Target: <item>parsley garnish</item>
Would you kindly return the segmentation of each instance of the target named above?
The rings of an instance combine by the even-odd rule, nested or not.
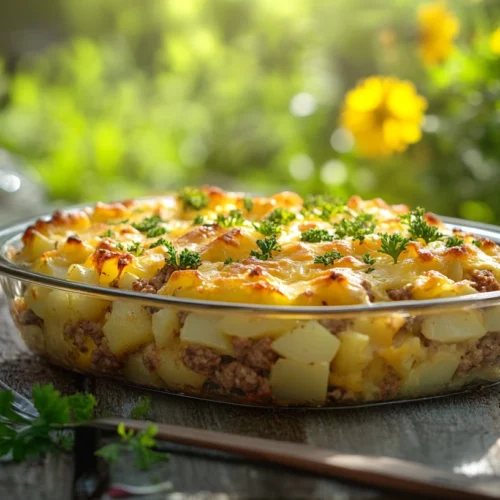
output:
[[[372,267],[376,262],[376,260],[375,259],[371,257],[369,253],[365,253],[362,257],[364,263],[370,266],[366,271],[366,273],[370,273],[374,271],[375,269],[376,268]]]
[[[247,197],[243,197],[242,200],[243,205],[245,209],[247,212],[251,212],[253,208],[254,204],[253,200],[251,198]]]
[[[147,232],[147,237],[150,238],[157,237],[162,235],[168,233],[168,230],[165,228],[161,226],[158,226],[151,229]]]
[[[262,240],[257,240],[256,243],[260,250],[260,254],[257,250],[251,250],[250,255],[260,260],[267,260],[272,258],[272,252],[280,252],[281,248],[278,244],[275,236],[271,236]]]
[[[326,267],[330,265],[333,265],[335,261],[343,257],[343,256],[340,252],[336,251],[332,251],[320,256],[316,256],[314,260],[314,264],[322,264]]]
[[[125,219],[120,221],[114,222],[108,220],[106,223],[106,224],[110,225],[114,225],[125,224],[129,222],[129,219]]]
[[[116,245],[115,245],[117,249],[121,250],[125,250],[124,246],[119,242],[117,242]]]
[[[228,215],[220,214],[217,215],[216,222],[218,225],[225,228],[237,226],[241,226],[243,224],[244,220],[242,216],[242,210],[234,209],[230,211]]]
[[[144,419],[152,412],[151,396],[139,396],[138,400],[135,406],[132,410],[130,415],[132,419],[141,420],[139,419]]]
[[[163,244],[167,247],[167,251],[170,257],[166,258],[166,263],[175,267],[180,270],[195,269],[201,266],[202,263],[200,255],[198,252],[191,251],[185,248],[179,255],[172,242],[166,242]]]
[[[199,214],[194,218],[192,226],[198,225],[202,225],[204,222],[204,217],[200,214]]]
[[[266,218],[267,220],[275,224],[280,225],[285,225],[296,219],[296,214],[287,209],[281,208],[275,208]]]
[[[110,238],[114,237],[114,233],[109,229],[103,233],[100,237],[103,238],[107,237]]]
[[[303,204],[302,214],[306,216],[311,215],[316,216],[326,221],[330,220],[332,215],[334,214],[343,212],[345,208],[345,201],[339,198],[323,195],[308,195]]]
[[[449,236],[451,237],[448,237],[445,243],[445,246],[449,248],[463,245],[464,244],[464,240],[458,237],[454,236]]]
[[[166,246],[168,243],[168,241],[163,238],[159,238],[159,239],[152,243],[151,244],[149,247],[150,249],[153,248],[160,246]]]
[[[396,264],[401,253],[405,250],[407,245],[411,240],[410,238],[404,238],[401,234],[398,233],[394,234],[381,234],[382,241],[381,246],[380,253],[384,253],[390,255],[393,259]]]
[[[93,417],[96,400],[92,394],[75,394],[71,396],[63,396],[50,384],[45,385],[35,384],[32,391],[32,397],[35,408],[38,410],[39,416],[32,420],[18,414],[13,407],[14,396],[11,390],[0,392],[0,456],[12,455],[13,460],[19,461],[32,457],[39,457],[50,451],[60,448],[66,449],[71,446],[71,438],[63,437],[56,431],[63,429],[65,425],[86,421]]]
[[[156,228],[160,222],[163,222],[162,218],[157,214],[152,215],[152,216],[144,218],[141,222],[137,223],[132,223],[131,225],[140,232],[147,233],[152,230]]]
[[[400,217],[401,222],[408,225],[408,231],[410,236],[414,239],[423,239],[428,245],[428,243],[442,239],[444,236],[437,227],[429,225],[424,219],[425,211],[423,208],[418,207],[418,208]]]
[[[239,262],[239,260],[234,260],[230,257],[226,259],[223,263],[224,265],[228,265],[231,264],[235,262]]]
[[[333,235],[326,230],[322,229],[309,229],[306,231],[301,233],[301,241],[314,243],[321,242],[326,242],[333,241]]]
[[[472,244],[473,244],[479,248],[483,247],[482,246],[482,242],[480,240],[474,239],[473,241],[472,239]]]
[[[178,194],[178,197],[183,204],[184,210],[200,210],[208,206],[209,198],[207,194],[201,190],[196,188],[186,187]]]
[[[103,447],[95,452],[96,455],[101,457],[109,463],[113,463],[117,462],[122,452],[132,452],[135,456],[134,464],[141,470],[147,469],[154,464],[163,461],[168,460],[168,454],[152,450],[157,444],[154,438],[157,434],[158,430],[156,426],[149,424],[147,428],[137,434],[132,430],[127,431],[124,424],[120,423],[116,431],[121,438],[121,443],[114,443]]]
[[[279,235],[282,231],[280,226],[270,221],[266,220],[259,224],[255,223],[253,225],[256,230],[260,233],[265,236],[275,236]]]
[[[118,242],[115,245],[117,249],[121,250],[125,250],[131,253],[135,253],[136,255],[137,256],[141,256],[144,251],[144,249],[140,247],[140,242],[134,242],[129,244],[125,247],[122,243]]]
[[[337,236],[340,240],[346,237],[351,237],[355,240],[359,240],[362,244],[366,236],[373,233],[375,229],[375,223],[373,215],[366,213],[362,213],[352,219],[345,218],[338,222],[333,224],[334,229]]]

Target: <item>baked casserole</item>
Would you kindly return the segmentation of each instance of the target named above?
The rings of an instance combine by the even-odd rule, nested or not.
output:
[[[83,372],[118,376],[138,384],[182,393],[266,405],[304,405],[315,406],[362,403],[425,396],[481,380],[500,379],[500,306],[472,307],[414,314],[405,307],[408,301],[426,301],[499,291],[500,249],[494,241],[442,223],[438,217],[419,208],[411,210],[404,205],[389,205],[380,199],[364,200],[356,196],[342,200],[327,196],[302,197],[287,191],[270,197],[251,197],[210,187],[188,188],[174,195],[120,202],[53,214],[49,220],[39,220],[27,228],[9,258],[17,266],[61,280],[164,298],[164,303],[145,305],[124,295],[123,299],[75,292],[34,283],[21,286],[13,295],[13,317],[27,345],[60,365]],[[261,314],[262,306],[293,310],[302,307],[332,312],[332,316],[300,317]],[[220,302],[259,306],[243,314],[216,312]],[[199,312],[181,308],[182,300],[213,302],[214,311]],[[363,312],[338,317],[334,309],[354,305],[364,306]],[[368,314],[379,303],[394,303],[390,312]]]

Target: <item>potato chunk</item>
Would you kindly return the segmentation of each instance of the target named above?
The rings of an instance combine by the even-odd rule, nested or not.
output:
[[[221,331],[217,317],[198,314],[189,314],[181,330],[180,337],[182,342],[200,344],[214,349],[219,352],[224,354],[228,354],[232,353],[232,346],[229,340]]]
[[[455,353],[447,352],[438,352],[429,360],[424,362],[412,369],[403,387],[403,392],[412,394],[419,393],[424,394],[444,388],[451,380],[457,368],[460,361],[460,355]]]
[[[180,355],[180,350],[176,349],[165,349],[157,352],[157,357],[158,361],[157,368],[157,372],[170,389],[181,391],[192,389],[200,389],[204,384],[206,377],[195,372],[186,367],[182,361]]]
[[[485,328],[489,332],[496,332],[500,331],[500,306],[496,306],[494,307],[490,307],[484,311]]]
[[[152,327],[156,345],[161,348],[168,346],[173,340],[175,333],[179,332],[180,328],[180,323],[176,309],[164,308],[152,315]]]
[[[422,334],[428,339],[443,343],[451,343],[462,342],[473,339],[478,339],[486,334],[486,330],[483,317],[478,311],[468,311],[466,312],[457,312],[450,314],[429,316],[424,319],[422,325]]]
[[[219,326],[222,332],[228,335],[247,338],[257,338],[267,336],[275,336],[291,330],[296,326],[297,322],[288,320],[255,318],[235,316],[224,316],[220,322]]]
[[[164,385],[162,380],[156,372],[148,370],[144,364],[143,353],[139,352],[129,356],[123,368],[123,375],[129,380],[138,384],[156,387],[161,387]],[[152,348],[152,346],[147,346],[147,349]]]
[[[332,367],[332,371],[341,374],[346,375],[355,372],[359,372],[363,370],[373,358],[370,347],[370,339],[367,335],[351,331],[339,334],[339,338],[341,343],[338,351],[333,361]]]
[[[363,316],[356,318],[353,324],[353,330],[368,335],[375,343],[385,346],[390,346],[395,335],[405,323],[406,319],[402,314],[392,314],[394,315],[373,318],[369,316]]]
[[[272,388],[273,396],[276,400],[298,404],[303,403],[323,403],[326,399],[328,383],[329,366],[327,362],[308,364],[302,363],[294,360],[284,359],[279,359],[272,368],[270,377]]]
[[[300,324],[291,331],[283,335],[273,342],[272,349],[285,358],[305,363],[331,362],[338,350],[341,342],[325,328],[316,321],[309,321]]]
[[[116,355],[120,355],[132,350],[143,344],[152,342],[154,338],[152,329],[151,316],[142,306],[133,304],[129,302],[125,302],[115,301],[113,305],[111,313],[103,327],[103,331],[108,341],[111,352]]]

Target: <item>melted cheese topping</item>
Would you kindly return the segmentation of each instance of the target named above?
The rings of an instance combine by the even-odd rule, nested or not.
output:
[[[395,264],[392,257],[381,252],[381,233],[401,233],[407,236],[408,228],[399,218],[409,210],[405,205],[390,206],[381,199],[363,200],[355,195],[326,222],[316,212],[304,214],[302,197],[287,191],[270,197],[253,198],[253,209],[246,211],[243,193],[225,192],[215,188],[203,187],[209,203],[200,210],[184,207],[181,199],[171,195],[153,199],[107,204],[98,203],[95,207],[71,213],[56,212],[49,221],[40,221],[26,230],[22,238],[23,248],[13,257],[16,262],[34,271],[62,278],[83,280],[84,270],[92,270],[97,285],[131,289],[139,279],[149,280],[164,267],[169,254],[165,244],[150,248],[160,237],[172,243],[180,253],[183,249],[199,252],[203,264],[197,269],[175,270],[157,292],[162,295],[218,301],[276,305],[306,305],[313,306],[365,304],[375,301],[389,301],[396,296],[393,292],[402,289],[411,291],[411,299],[428,299],[478,293],[471,277],[474,270],[490,270],[496,278],[500,279],[500,249],[493,241],[482,239],[478,248],[475,235],[449,231],[433,214],[425,214],[427,223],[438,227],[443,234],[458,236],[464,243],[448,249],[444,239],[427,244],[422,240],[411,240]],[[325,229],[336,238],[333,224],[344,219],[350,220],[362,213],[372,214],[376,229],[361,242],[350,237],[315,243],[300,240],[302,233],[309,229]],[[281,250],[273,252],[269,260],[260,260],[250,254],[259,250],[257,241],[266,238],[253,226],[265,220],[275,208],[284,208],[297,215],[294,220],[282,226],[277,239]],[[135,227],[153,214],[162,219],[156,226],[168,231],[160,236],[149,237]],[[244,221],[236,227],[222,227],[215,222],[218,214],[226,215],[233,209],[241,210]],[[314,258],[336,250],[343,256],[330,265],[316,264]],[[193,225],[196,216],[203,216],[203,225]],[[365,253],[376,262],[370,265],[365,263]],[[138,244],[139,251],[132,251],[130,247]],[[75,266],[81,266],[80,272],[74,273]]]

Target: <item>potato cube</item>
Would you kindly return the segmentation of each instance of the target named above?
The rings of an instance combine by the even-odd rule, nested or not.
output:
[[[198,314],[190,314],[187,317],[181,330],[180,336],[181,342],[200,344],[212,348],[221,353],[228,354],[232,354],[232,346],[228,338],[221,331],[217,317]]]
[[[189,389],[200,389],[204,384],[206,377],[195,372],[186,367],[182,361],[179,350],[173,349],[164,349],[157,352],[158,365],[157,366],[157,371],[159,375],[170,389],[181,391],[189,391]]]
[[[139,352],[129,356],[123,368],[123,375],[129,380],[140,385],[145,385],[155,387],[161,387],[165,385],[162,380],[155,371],[148,370],[144,364],[143,357],[143,353]]]
[[[273,342],[272,349],[285,358],[305,363],[331,362],[338,350],[340,345],[340,341],[317,321],[309,321],[298,324],[292,331],[283,335]]]
[[[326,362],[311,364],[307,364],[292,360],[280,358],[274,365],[271,371],[270,379],[272,387],[273,396],[276,400],[298,404],[305,403],[323,403],[326,399],[328,383],[329,364]]]
[[[88,284],[97,285],[99,284],[99,276],[98,272],[94,269],[88,268],[78,264],[73,264],[68,268],[67,279],[69,280]]]
[[[367,335],[352,331],[341,333],[338,336],[341,343],[337,353],[332,364],[332,372],[343,375],[347,375],[356,372],[361,372],[369,363],[373,357],[370,347],[370,339]]]
[[[451,343],[462,342],[473,339],[478,339],[486,334],[486,330],[483,317],[478,311],[467,311],[465,312],[457,312],[450,314],[429,316],[424,319],[422,325],[422,334],[428,339],[443,343]]]
[[[244,317],[228,315],[222,318],[219,325],[222,332],[228,335],[247,338],[256,338],[268,336],[277,336],[283,333],[291,330],[297,325],[296,321],[276,319],[253,318],[249,316]]]
[[[25,296],[26,303],[28,308],[32,310],[39,317],[43,319],[45,318],[46,308],[46,302],[48,294],[51,292],[51,289],[46,287],[35,285],[30,285],[27,289]]]
[[[423,355],[420,339],[417,337],[411,337],[398,346],[391,346],[379,351],[379,356],[385,360],[400,376],[407,377],[415,362],[421,359]]]
[[[175,334],[179,332],[180,328],[180,323],[176,309],[164,308],[152,315],[152,328],[156,345],[161,348],[168,346],[173,340]]]
[[[496,332],[500,331],[500,306],[496,306],[494,307],[490,307],[484,310],[485,329],[489,332]]]
[[[151,315],[144,307],[128,302],[114,301],[110,315],[103,327],[103,331],[108,341],[109,347],[112,353],[116,355],[120,355],[133,350],[143,344],[149,343],[154,340],[152,329]]]
[[[46,252],[53,250],[56,246],[56,242],[50,239],[37,231],[32,231],[32,240],[30,248],[31,252],[30,257],[34,260],[40,257]]]
[[[361,316],[354,320],[352,329],[357,332],[368,335],[373,341],[380,345],[389,346],[392,344],[393,337],[401,328],[404,324],[406,320],[405,316],[401,314],[393,314],[389,316],[370,317],[372,316]]]
[[[138,280],[139,278],[138,276],[132,273],[127,272],[123,272],[120,277],[118,281],[118,287],[121,289],[132,290],[134,282]]]
[[[437,352],[431,359],[420,364],[412,369],[403,387],[404,393],[420,394],[424,394],[444,388],[451,380],[457,368],[460,361],[460,354],[449,352]]]

